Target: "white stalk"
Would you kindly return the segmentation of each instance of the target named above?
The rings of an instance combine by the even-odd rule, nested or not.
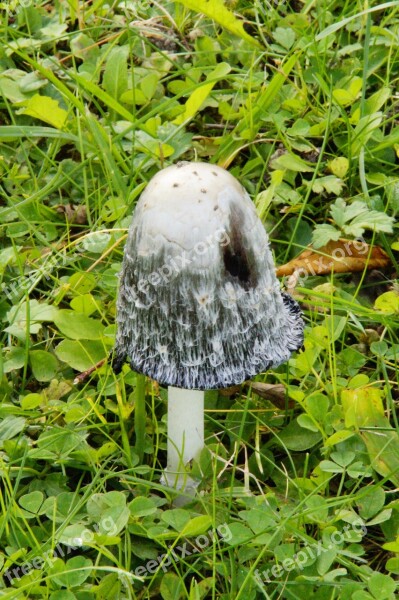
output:
[[[196,484],[190,476],[190,461],[198,458],[201,451],[204,446],[204,391],[190,390],[168,386],[168,408],[167,425],[168,431],[167,454],[167,468],[164,474],[165,481],[168,485],[185,491],[190,495],[190,489],[195,490]]]

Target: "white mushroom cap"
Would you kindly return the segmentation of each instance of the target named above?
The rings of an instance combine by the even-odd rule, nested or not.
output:
[[[206,163],[182,162],[162,170],[152,178],[137,205],[126,243],[117,308],[117,335],[114,368],[118,371],[126,359],[135,371],[139,371],[164,384],[191,389],[215,389],[237,384],[271,367],[275,367],[288,359],[292,351],[297,350],[303,343],[303,321],[297,303],[287,294],[281,293],[265,230],[246,191],[236,179],[222,168]]]

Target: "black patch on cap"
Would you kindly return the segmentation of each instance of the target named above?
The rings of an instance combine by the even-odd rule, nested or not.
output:
[[[237,282],[246,290],[256,287],[258,279],[253,253],[244,244],[242,227],[245,217],[243,213],[233,205],[231,209],[228,234],[230,242],[222,248],[224,265],[227,274]]]

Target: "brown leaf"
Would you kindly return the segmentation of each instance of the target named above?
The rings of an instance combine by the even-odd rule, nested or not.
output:
[[[58,213],[63,213],[65,216],[68,223],[73,224],[87,224],[87,215],[85,206],[79,205],[65,204],[67,205],[57,205],[56,209]]]
[[[287,276],[291,275],[296,272],[303,276],[304,274],[317,275],[326,275],[332,272],[339,273],[358,272],[367,269],[378,269],[386,267],[390,262],[388,255],[379,246],[373,246],[370,252],[370,246],[364,242],[353,240],[349,240],[341,238],[337,241],[332,241],[317,250],[310,246],[297,257],[286,264],[277,268],[276,273],[278,277]]]
[[[246,388],[247,387],[251,387],[252,391],[262,398],[270,401],[277,407],[282,410],[286,408],[292,408],[296,404],[293,400],[286,398],[286,387],[282,384],[267,384],[260,382],[249,382],[244,384]]]
[[[294,407],[295,403],[292,399],[286,399],[286,390],[284,384],[268,384],[260,382],[247,381],[242,384],[244,390],[252,389],[250,390],[262,398],[268,400],[278,408],[282,410]],[[239,393],[241,389],[240,385],[219,390],[219,395],[226,397],[230,397]]]

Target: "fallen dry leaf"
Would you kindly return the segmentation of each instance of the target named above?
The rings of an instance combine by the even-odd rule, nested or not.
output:
[[[262,398],[270,401],[277,407],[282,410],[289,408],[293,408],[296,402],[291,399],[287,399],[286,394],[286,387],[282,384],[267,384],[259,382],[249,382],[244,384],[246,388],[251,388],[253,392]]]
[[[273,404],[280,409],[293,408],[296,403],[291,399],[286,400],[286,390],[284,384],[267,384],[260,382],[247,381],[242,384],[245,390],[251,389],[256,394],[262,398],[268,400]],[[239,385],[219,390],[219,395],[229,397],[238,394],[242,387]]]
[[[71,224],[87,224],[87,211],[86,206],[78,205],[67,204],[65,205],[58,205],[56,208],[57,212],[65,215],[67,222]]]
[[[295,273],[301,276],[306,274],[313,275],[326,275],[332,272],[339,273],[358,272],[367,269],[377,269],[386,267],[390,262],[388,255],[379,246],[373,246],[371,250],[369,245],[363,242],[355,240],[347,240],[342,238],[337,241],[331,241],[324,246],[316,250],[311,246],[297,257],[286,264],[277,268],[276,273],[278,277],[289,276]]]

